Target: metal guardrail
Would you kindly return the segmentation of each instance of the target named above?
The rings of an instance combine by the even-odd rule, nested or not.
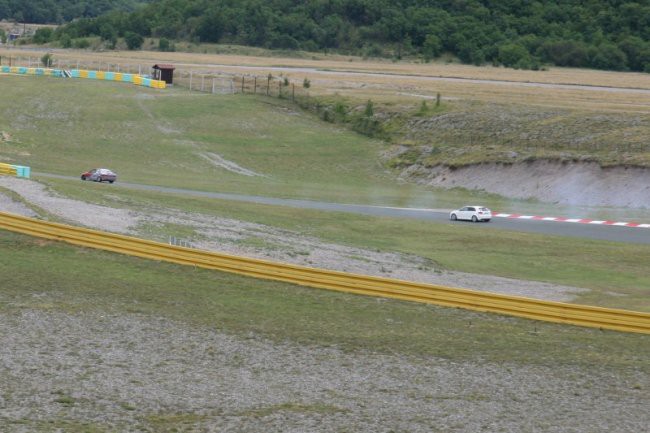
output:
[[[551,322],[637,333],[650,334],[650,313],[639,312],[546,301],[419,283],[312,268],[180,247],[157,242],[33,219],[0,211],[0,228],[29,235],[62,241],[73,244],[151,259],[229,272],[258,278],[282,281],[300,285],[357,294],[391,298],[507,315]]]

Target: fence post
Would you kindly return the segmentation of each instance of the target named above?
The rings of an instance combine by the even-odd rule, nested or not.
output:
[[[241,91],[242,94],[246,93],[244,92],[245,78],[244,75],[243,77],[242,75]]]
[[[212,81],[212,92],[210,93],[214,94],[215,92],[215,79],[213,76]]]
[[[268,77],[267,75],[267,87],[266,92],[267,96],[269,96],[270,88],[270,82],[271,78],[270,73]]]
[[[295,84],[292,83],[292,101],[296,102],[295,101]]]
[[[192,88],[193,72],[191,71],[190,72],[190,76],[189,89],[191,92]]]
[[[257,77],[258,76],[254,76],[254,92],[252,93],[256,94],[256,90],[257,84],[256,85]]]
[[[279,80],[278,85],[278,98],[282,98],[282,80]]]

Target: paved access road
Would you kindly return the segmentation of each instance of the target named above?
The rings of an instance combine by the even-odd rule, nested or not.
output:
[[[449,221],[449,209],[425,209],[389,207],[368,205],[333,203],[309,200],[289,199],[227,193],[201,191],[122,182],[118,182],[109,186],[116,187],[200,197],[205,197],[226,200],[292,207],[296,208],[343,212],[379,216],[427,220],[437,223],[460,225],[478,230],[511,230],[515,231],[601,240],[643,244],[650,244],[650,228],[643,228],[580,224],[564,222],[495,218],[490,223],[453,222]],[[78,177],[41,173],[32,173],[36,176],[76,180]]]

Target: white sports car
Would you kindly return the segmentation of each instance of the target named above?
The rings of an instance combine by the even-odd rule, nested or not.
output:
[[[474,222],[484,221],[489,222],[492,217],[491,210],[483,206],[477,206],[473,205],[471,206],[465,206],[459,209],[455,210],[450,213],[450,218],[452,221],[461,220],[466,220]]]

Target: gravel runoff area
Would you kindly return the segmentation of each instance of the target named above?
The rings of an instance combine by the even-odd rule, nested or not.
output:
[[[135,211],[95,205],[59,196],[37,182],[12,177],[0,177],[0,186],[11,190],[20,195],[23,199],[72,224],[129,235],[140,236],[154,228],[170,224],[191,227],[196,234],[196,239],[187,240],[195,247],[201,249],[340,271],[420,282],[550,300],[567,302],[588,289],[490,276],[440,270],[428,260],[421,257],[396,253],[375,251],[330,243],[290,231],[248,222],[160,208]],[[30,208],[0,192],[0,210],[31,216],[35,214]],[[169,239],[155,239],[165,242]]]
[[[290,343],[274,343],[255,337],[235,338],[210,329],[189,328],[181,323],[129,314],[114,316],[74,315],[37,311],[25,311],[14,314],[0,314],[0,431],[9,432],[54,431],[47,420],[93,423],[114,432],[173,431],[202,432],[558,432],[644,432],[650,424],[648,378],[640,373],[612,374],[604,366],[590,369],[455,362],[442,359],[343,352],[335,348],[297,346]],[[168,422],[157,428],[151,417],[166,417]],[[171,431],[169,422],[180,429]]]
[[[644,372],[613,373],[604,366],[571,366],[547,367],[505,363],[456,362],[439,358],[342,351],[334,347],[302,346],[290,342],[274,343],[254,335],[236,337],[219,331],[137,314],[92,315],[22,309],[1,298],[9,308],[0,317],[0,432],[53,431],[51,420],[73,426],[85,423],[118,432],[165,431],[211,432],[336,432],[642,432],[650,425],[650,384]],[[301,254],[293,256],[286,251],[321,250],[324,257],[308,255],[312,265],[381,274],[377,267],[392,264],[390,276],[408,277],[418,265],[418,258],[370,252],[320,242],[290,232],[242,222],[168,211],[151,220],[161,209],[145,213],[99,207],[56,196],[35,182],[1,177],[0,186],[14,190],[28,201],[67,221],[116,232],[136,234],[143,222],[161,224],[186,220],[206,238],[198,246],[256,255],[268,258],[305,260]],[[276,250],[248,249],[238,245],[236,240],[254,235],[278,245]],[[0,209],[30,215],[29,208],[0,193]],[[447,282],[477,282],[488,277],[467,275],[454,281],[456,274],[440,275],[430,269],[431,278],[448,278]],[[345,255],[370,255],[356,264]],[[530,283],[528,287],[548,294],[547,287]],[[48,294],[34,294],[46,305]],[[567,290],[556,290],[555,297],[567,296]]]

